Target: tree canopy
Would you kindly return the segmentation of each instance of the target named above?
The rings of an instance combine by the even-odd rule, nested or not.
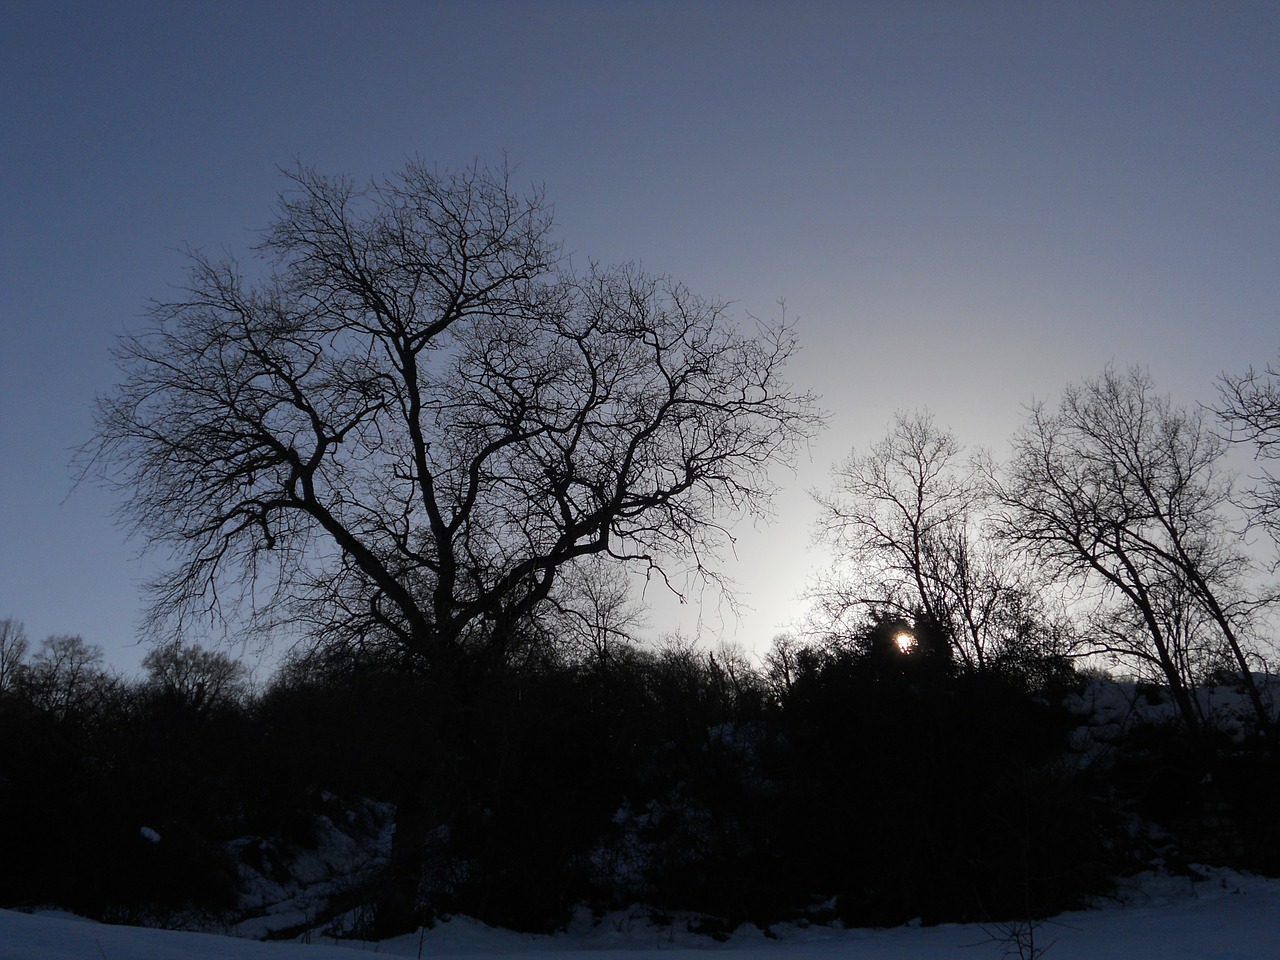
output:
[[[631,265],[575,271],[553,238],[551,208],[540,191],[517,193],[507,171],[479,166],[444,174],[415,163],[365,189],[300,167],[255,253],[256,272],[194,252],[185,296],[152,306],[148,323],[117,345],[121,384],[97,405],[98,439],[83,451],[84,465],[121,490],[123,519],[149,544],[168,550],[174,562],[153,587],[153,620],[223,615],[230,603],[266,620],[304,622],[316,636],[385,643],[410,660],[432,661],[481,651],[501,658],[522,620],[553,593],[558,571],[582,558],[605,554],[657,575],[678,590],[684,574],[714,576],[712,562],[735,515],[765,510],[772,488],[770,475],[822,422],[814,397],[787,384],[783,368],[798,344],[786,324],[761,324],[748,336],[732,322],[724,305]]]

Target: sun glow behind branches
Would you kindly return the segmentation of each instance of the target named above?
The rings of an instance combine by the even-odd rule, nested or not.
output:
[[[894,638],[894,642],[898,650],[903,654],[909,654],[915,651],[918,644],[916,637],[912,633],[905,631],[897,633]]]

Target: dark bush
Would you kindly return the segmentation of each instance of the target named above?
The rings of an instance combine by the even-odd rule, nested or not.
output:
[[[885,925],[919,916],[930,922],[1024,915],[1029,906],[1039,912],[1064,908],[1096,889],[1102,856],[1097,807],[1085,782],[1054,766],[1073,720],[1006,674],[957,672],[941,659],[919,662],[890,643],[892,626],[881,625],[862,643],[826,654],[796,679],[782,707],[782,746],[771,753],[768,766],[780,786],[784,821],[790,825],[783,868],[793,889],[809,883],[815,891],[840,892],[839,913],[849,923]]]

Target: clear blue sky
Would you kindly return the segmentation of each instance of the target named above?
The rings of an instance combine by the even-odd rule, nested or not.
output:
[[[89,436],[93,398],[113,386],[112,340],[183,276],[182,247],[245,254],[282,184],[276,169],[295,160],[363,179],[393,170],[413,155],[448,167],[506,156],[555,200],[561,239],[578,260],[635,260],[754,314],[773,315],[784,298],[806,346],[793,378],[823,395],[832,424],[785,486],[773,528],[744,535],[725,567],[754,611],[722,619],[714,603],[702,611],[707,630],[760,650],[794,612],[808,572],[823,560],[808,543],[813,511],[806,494],[850,448],[878,437],[896,407],[929,406],[968,443],[1001,449],[1026,404],[1113,362],[1146,364],[1160,386],[1186,400],[1209,399],[1216,375],[1275,359],[1280,340],[1280,3],[719,3],[109,2],[9,4],[0,38],[0,204],[0,615],[24,620],[33,639],[68,631],[105,646],[113,664],[131,670],[144,651],[133,645],[146,564],[110,521],[111,497],[93,488],[70,493],[69,450]],[[697,610],[660,610],[654,625],[692,624]]]

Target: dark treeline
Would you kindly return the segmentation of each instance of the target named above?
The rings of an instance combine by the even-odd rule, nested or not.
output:
[[[411,807],[422,815],[417,913],[424,921],[459,912],[525,931],[555,929],[581,904],[599,913],[643,902],[659,913],[694,912],[709,930],[798,918],[870,925],[1043,916],[1107,891],[1108,879],[1158,857],[1280,869],[1280,836],[1270,814],[1280,794],[1280,770],[1263,741],[1231,740],[1178,726],[1139,726],[1106,744],[1106,755],[1072,748],[1071,733],[1083,721],[1060,704],[1085,682],[1064,659],[1005,659],[981,671],[965,668],[926,623],[887,618],[839,642],[779,641],[758,668],[730,650],[711,653],[678,642],[650,652],[621,641],[583,657],[546,651],[461,692],[368,656],[313,654],[290,661],[261,692],[252,695],[232,660],[191,646],[157,650],[139,682],[114,680],[79,638],[53,638],[29,658],[19,650],[0,693],[0,901],[7,905],[55,904],[116,920],[163,920],[184,912],[236,920],[241,867],[262,868],[263,851],[306,850],[324,817],[372,844],[378,825],[353,816],[363,798],[397,801],[406,782],[420,790]],[[376,880],[348,889],[331,911],[379,901]]]

